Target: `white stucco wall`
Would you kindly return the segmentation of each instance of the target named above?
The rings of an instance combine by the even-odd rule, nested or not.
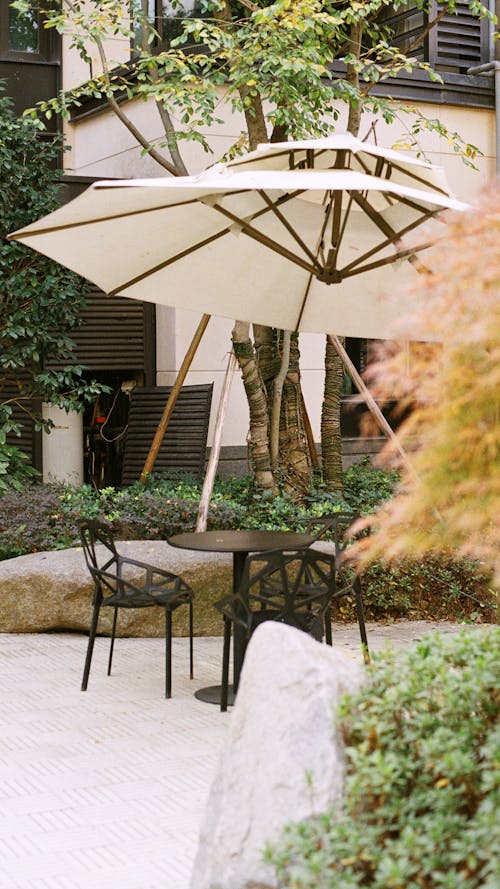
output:
[[[71,148],[65,157],[66,172],[101,178],[155,177],[168,174],[147,156],[143,156],[133,138],[111,112],[104,111],[66,126],[66,139]],[[467,167],[448,144],[436,135],[423,133],[420,144],[428,160],[444,167],[452,190],[459,199],[472,201],[495,172],[495,124],[493,112],[470,108],[421,105],[421,109],[428,117],[438,117],[450,130],[459,132],[463,139],[477,145],[483,154],[476,162],[478,172]],[[157,313],[157,384],[171,384],[199,321],[199,316],[193,313],[159,307]],[[229,354],[231,321],[212,318],[187,378],[187,384],[214,381],[214,398],[209,439],[211,444],[215,414]],[[301,335],[301,359],[304,395],[316,439],[319,440],[319,429],[323,382],[324,337],[315,335]],[[189,173],[196,173],[215,162],[227,151],[244,128],[243,119],[222,104],[219,110],[224,123],[208,134],[214,155],[206,155],[197,143],[187,143],[182,150]],[[245,444],[248,425],[247,406],[241,380],[235,375],[223,437],[223,446]],[[139,101],[126,103],[127,113],[148,138],[152,140],[161,137],[161,124],[155,107]],[[395,121],[390,127],[380,122],[375,130],[378,144],[386,147],[394,145],[405,133],[405,121]],[[64,59],[65,87],[74,85],[87,75],[85,67],[66,54]],[[372,119],[363,119],[360,137],[368,131]],[[118,44],[113,47],[114,58],[119,58],[125,48]],[[341,131],[343,127],[340,121],[336,128]]]

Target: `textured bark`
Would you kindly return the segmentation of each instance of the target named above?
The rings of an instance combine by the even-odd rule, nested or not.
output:
[[[245,322],[236,322],[232,334],[234,352],[240,368],[250,411],[249,442],[250,456],[255,483],[258,488],[275,491],[276,486],[272,470],[269,446],[268,417],[268,402],[265,387],[259,369],[254,348],[249,337],[249,325]]]
[[[333,345],[327,339],[325,353],[325,387],[321,421],[321,436],[323,471],[323,482],[327,490],[331,492],[342,492],[343,488],[342,463],[342,449],[340,419],[340,411],[343,374],[343,364]]]
[[[277,346],[277,336],[279,332],[274,328],[253,324],[253,333],[256,357],[260,373],[266,389],[268,400],[272,399],[274,380],[279,371],[281,362]]]
[[[349,45],[349,51],[359,57],[361,50],[361,45],[363,33],[363,25],[360,23],[353,23],[351,27]],[[359,103],[356,105],[349,105],[349,112],[347,130],[355,136],[358,136],[359,132],[362,111]],[[346,78],[349,83],[358,89],[360,84],[359,77],[359,73],[350,66],[347,66]]]
[[[244,112],[249,140],[249,146],[250,150],[254,150],[259,144],[269,142],[268,137],[266,124],[260,95],[252,94],[250,88],[243,85],[239,87],[239,93],[244,104]]]
[[[268,142],[267,128],[260,95],[245,84],[241,84],[238,89],[242,102],[249,140],[249,147],[251,151],[256,148],[258,144]],[[221,7],[215,13],[215,19],[221,22],[233,22],[233,15],[229,0],[225,0]]]
[[[289,368],[291,332],[283,330],[281,364],[278,373],[274,380],[273,394],[271,403],[270,422],[270,444],[271,464],[274,472],[278,468],[279,462],[280,422],[281,414],[283,389]]]
[[[288,492],[298,499],[310,492],[312,477],[312,467],[307,436],[303,420],[302,397],[300,375],[300,355],[298,334],[292,334],[289,367],[283,391],[280,436],[280,463],[283,471],[285,487]]]
[[[307,433],[305,428],[300,380],[298,334],[292,334],[290,358],[281,397],[279,432],[279,469],[286,490],[299,499],[309,491],[312,478],[311,460]],[[283,331],[253,324],[255,348],[260,373],[266,387],[269,405],[278,400],[275,385],[281,368]]]

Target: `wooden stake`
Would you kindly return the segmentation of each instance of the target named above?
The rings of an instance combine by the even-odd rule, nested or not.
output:
[[[196,532],[206,531],[208,511],[220,454],[222,436],[232,380],[237,363],[235,353],[231,351],[224,379],[218,408],[213,441],[201,495],[196,526]]]
[[[314,437],[310,420],[302,392],[301,392],[301,409],[305,432],[308,443],[311,458],[312,466],[318,470],[320,467],[320,462],[314,439]]]
[[[416,477],[415,471],[397,436],[392,429],[363,380],[338,337],[329,333],[328,338],[336,350],[351,378],[362,395],[367,406],[386,435],[387,437],[391,439],[407,467],[414,477]]]
[[[152,471],[166,430],[178,397],[188,371],[211,316],[208,314],[204,314],[196,330],[179,370],[159,423],[148,455],[145,462],[139,481],[144,484],[148,476]]]

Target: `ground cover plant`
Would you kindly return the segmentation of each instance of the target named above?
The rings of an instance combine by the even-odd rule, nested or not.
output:
[[[346,744],[347,770],[344,811],[319,814],[314,819],[288,826],[280,843],[267,851],[267,858],[274,864],[281,889],[349,889],[362,886],[379,889],[493,889],[500,884],[500,819],[500,694],[497,683],[500,670],[500,628],[491,627],[450,636],[432,635],[409,647],[404,653],[383,653],[369,669],[369,681],[359,693],[341,704],[340,723]]]
[[[66,548],[78,544],[78,520],[84,517],[98,517],[112,523],[117,537],[124,539],[166,539],[173,534],[195,529],[201,487],[200,482],[187,476],[178,476],[167,479],[152,477],[146,486],[138,484],[123,489],[107,488],[96,490],[87,484],[79,488],[51,485],[30,485],[19,491],[14,490],[0,497],[0,560],[34,552]],[[478,622],[491,620],[495,614],[489,578],[477,570],[477,565],[465,559],[456,560],[449,556],[434,556],[418,561],[407,560],[396,566],[386,566],[380,560],[367,568],[363,579],[364,597],[367,617],[373,619],[401,618],[422,619],[461,619]],[[391,495],[397,477],[395,473],[382,471],[366,461],[349,467],[344,474],[344,499],[325,491],[319,478],[311,496],[301,505],[284,496],[274,498],[253,488],[251,477],[217,480],[208,516],[208,528],[258,528],[303,530],[308,518],[347,508],[366,514]],[[356,619],[350,601],[344,599],[337,602],[334,620],[345,621]]]

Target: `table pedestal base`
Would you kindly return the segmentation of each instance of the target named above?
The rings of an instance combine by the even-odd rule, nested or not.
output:
[[[219,684],[214,686],[206,687],[197,690],[194,694],[195,698],[201,701],[212,704],[220,705],[222,688]],[[228,706],[234,706],[235,697],[232,684],[230,685],[228,691]]]

